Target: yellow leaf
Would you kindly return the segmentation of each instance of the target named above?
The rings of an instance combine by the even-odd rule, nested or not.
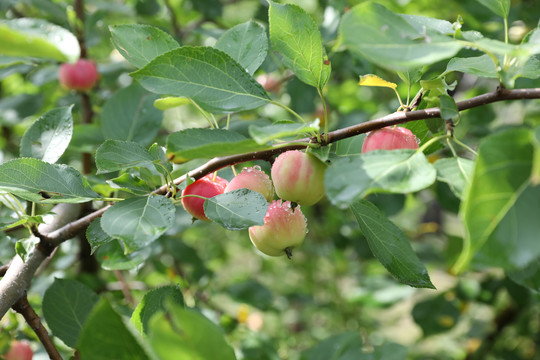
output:
[[[371,74],[360,76],[359,86],[371,86],[382,87],[386,87],[394,89],[397,87],[397,84],[390,82],[387,81],[377,76],[372,74]]]
[[[154,107],[160,110],[164,111],[168,109],[180,106],[191,103],[190,99],[182,97],[164,97],[166,98],[161,98],[154,101]]]

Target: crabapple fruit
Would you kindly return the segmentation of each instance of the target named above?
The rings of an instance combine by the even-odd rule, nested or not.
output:
[[[31,360],[33,356],[33,352],[28,342],[24,341],[13,341],[9,350],[5,355],[5,360]]]
[[[64,63],[60,66],[58,74],[60,84],[66,88],[72,90],[86,91],[94,87],[98,80],[99,76],[95,63],[89,60],[83,59],[79,59],[75,64],[68,63]]]
[[[369,132],[364,141],[362,148],[362,153],[364,153],[375,150],[413,149],[417,149],[419,147],[417,138],[409,129],[401,127],[386,127],[384,128]]]
[[[229,183],[225,189],[225,192],[229,192],[237,189],[244,188],[252,190],[261,193],[265,197],[268,202],[272,202],[274,195],[274,191],[272,182],[269,177],[257,164],[256,166],[243,168],[242,172],[235,176]]]
[[[276,159],[271,170],[271,174],[276,194],[282,199],[308,206],[316,203],[323,197],[325,192],[324,185],[324,174],[326,169],[326,165],[314,156],[308,153],[292,150],[280,154]]]
[[[187,195],[194,195],[201,196],[205,198],[210,198],[223,193],[228,183],[228,181],[220,177],[213,174],[209,174],[188,185],[182,192],[182,196],[185,196],[181,200],[184,209],[197,219],[205,221],[210,221],[204,212],[204,207],[203,207],[205,199],[192,196],[186,196]]]
[[[263,253],[270,256],[277,256],[286,255],[290,258],[292,255],[292,250],[302,244],[305,238],[307,231],[307,222],[299,206],[295,207],[293,210],[289,201],[276,200],[271,203],[264,218],[264,225],[249,227],[249,236],[255,247]]]

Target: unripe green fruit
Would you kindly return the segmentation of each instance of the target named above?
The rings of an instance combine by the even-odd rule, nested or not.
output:
[[[274,191],[272,182],[267,174],[258,166],[250,167],[243,168],[242,172],[234,177],[229,183],[225,189],[225,192],[229,192],[237,189],[246,188],[261,193],[265,197],[268,202],[272,201],[274,197]]]
[[[189,185],[182,191],[182,196],[189,195],[196,195],[209,198],[222,194],[228,184],[228,181],[220,177],[213,174],[209,174]],[[200,220],[207,221],[211,221],[206,216],[204,212],[204,207],[203,207],[205,199],[197,197],[183,197],[181,201],[184,209],[194,217]]]
[[[324,174],[326,169],[326,165],[314,156],[304,152],[294,150],[282,153],[276,159],[272,167],[271,172],[272,179],[276,193],[281,199],[288,200],[295,203],[308,206],[314,204],[320,200],[325,194],[324,181]]]
[[[386,127],[384,128],[369,132],[364,141],[362,148],[362,153],[364,153],[375,150],[413,149],[417,149],[419,147],[417,138],[409,129],[401,127]]]
[[[264,225],[260,226],[253,226],[249,228],[249,235],[252,242],[258,250],[267,255],[272,256],[281,256],[286,254],[290,258],[292,255],[292,250],[302,244],[305,238],[307,231],[307,222],[298,205],[293,211],[290,201],[283,202],[278,200],[272,202],[269,206],[264,219]]]
[[[29,344],[25,341],[13,341],[9,350],[5,355],[5,360],[32,360],[33,352]]]

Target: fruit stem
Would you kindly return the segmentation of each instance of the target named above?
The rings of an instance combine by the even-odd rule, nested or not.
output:
[[[213,123],[211,118],[208,115],[194,100],[190,99],[189,99],[190,101],[199,111],[208,122],[211,128],[219,128],[219,127],[215,119],[214,117],[214,120],[215,124]]]
[[[288,247],[287,246],[284,250],[284,251],[286,254],[289,260],[292,259],[292,248]]]
[[[303,123],[307,122],[300,116],[300,115],[290,108],[285,105],[273,100],[269,102],[270,103],[279,107],[280,107],[285,110],[292,114],[292,115],[298,119]]]
[[[461,146],[476,156],[478,156],[478,153],[470,147],[454,137],[452,137],[452,140],[457,144]]]

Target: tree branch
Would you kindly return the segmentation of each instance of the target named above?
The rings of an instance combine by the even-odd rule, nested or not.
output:
[[[0,281],[0,320],[13,304],[24,295],[30,284],[31,280],[40,264],[46,257],[42,251],[35,251],[25,264],[17,255],[13,260],[6,274]],[[435,118],[440,117],[440,111],[437,107],[428,109],[405,112],[398,112],[376,119],[328,133],[328,141],[324,145],[384,127],[416,120]],[[212,159],[205,164],[174,180],[174,184],[179,185],[189,176],[196,179],[230,165],[253,160],[271,160],[273,156],[289,150],[305,148],[308,141],[316,142],[316,139],[302,139],[281,147],[275,147],[269,150],[216,158]],[[500,101],[526,99],[540,99],[540,88],[522,89],[504,89],[500,88],[493,92],[474,97],[457,103],[457,107],[461,111]],[[51,246],[56,247],[64,241],[71,238],[87,226],[96,218],[100,217],[110,206],[109,205],[79,219],[71,222],[49,233],[42,231]],[[166,195],[168,191],[166,184],[152,193]]]
[[[26,294],[13,305],[14,310],[22,315],[28,324],[34,331],[43,345],[49,355],[50,359],[57,360],[62,360],[62,358],[58,352],[47,331],[41,322],[39,317],[29,303],[27,299]]]

